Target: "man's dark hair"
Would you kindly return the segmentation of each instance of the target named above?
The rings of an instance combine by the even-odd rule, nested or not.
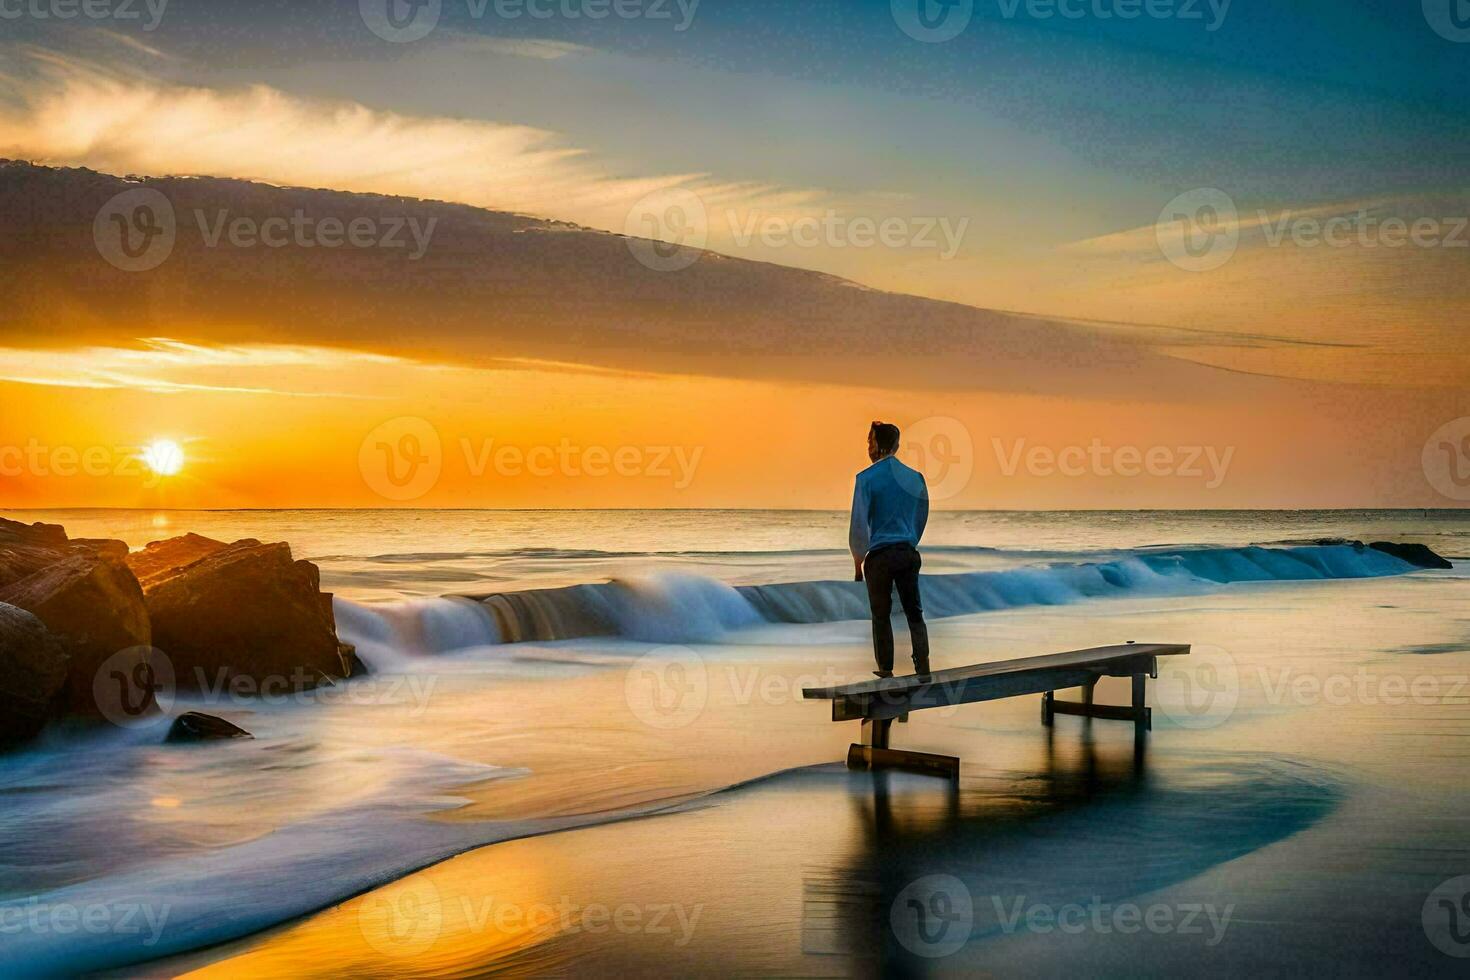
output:
[[[880,452],[887,454],[895,453],[899,447],[901,434],[899,428],[892,424],[878,421],[874,421],[871,426],[870,431],[875,437],[876,444]]]

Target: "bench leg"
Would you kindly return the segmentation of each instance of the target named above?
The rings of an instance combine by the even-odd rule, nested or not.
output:
[[[1053,705],[1055,698],[1055,691],[1048,691],[1043,693],[1042,698],[1041,714],[1043,727],[1052,727],[1054,723],[1054,716]]]
[[[1142,673],[1132,674],[1132,706],[1134,713],[1135,730],[1140,733],[1151,730],[1151,710],[1146,703],[1146,686],[1145,681],[1146,675]]]
[[[893,719],[864,719],[861,724],[861,744],[870,748],[889,749],[889,736]]]

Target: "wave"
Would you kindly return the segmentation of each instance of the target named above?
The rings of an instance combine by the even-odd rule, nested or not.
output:
[[[340,630],[370,665],[384,658],[513,643],[607,636],[657,643],[713,643],[735,631],[771,624],[812,624],[869,618],[865,587],[858,582],[818,581],[733,586],[707,577],[684,573],[663,573],[639,578],[468,597],[459,596],[368,606],[337,600]],[[1144,550],[1101,561],[922,576],[926,614],[941,618],[1029,606],[1063,605],[1091,599],[1205,594],[1236,583],[1280,582],[1393,576],[1419,570],[1417,566],[1386,553],[1349,544],[1322,544],[1283,548],[1250,547]]]

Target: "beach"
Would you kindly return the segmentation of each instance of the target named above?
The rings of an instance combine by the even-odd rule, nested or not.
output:
[[[1128,641],[1192,643],[1193,653],[1148,686],[1154,727],[1140,755],[1130,725],[1065,717],[1044,729],[1035,696],[919,713],[893,731],[896,746],[961,756],[959,784],[915,775],[848,772],[841,762],[858,726],[832,724],[827,703],[802,700],[802,687],[860,679],[872,667],[866,621],[842,617],[842,514],[819,512],[95,512],[25,514],[133,544],[180,532],[290,540],[336,595],[339,627],[372,672],[309,694],[246,700],[179,694],[171,708],[217,713],[252,731],[254,741],[164,747],[159,729],[56,733],[5,760],[0,843],[17,862],[0,872],[0,911],[38,920],[0,954],[35,972],[361,976],[1033,973],[1086,964],[1093,975],[1299,974],[1351,945],[1343,973],[1450,972],[1432,893],[1470,863],[1462,774],[1470,751],[1470,603],[1464,585],[1470,516],[1462,512],[939,513],[924,544],[932,617],[935,669]],[[593,588],[612,580],[634,598],[609,607],[624,633],[507,643],[480,604],[442,597],[567,589],[607,604]],[[1327,538],[1421,542],[1457,562],[1455,570],[1419,570]],[[60,907],[107,910],[106,929],[61,931]],[[1126,680],[1102,681],[1098,701],[1126,704]]]

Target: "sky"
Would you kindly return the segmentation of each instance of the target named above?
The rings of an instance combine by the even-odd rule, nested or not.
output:
[[[953,507],[1454,506],[1469,466],[1470,360],[1462,337],[1470,300],[1470,21],[1462,1],[988,0],[800,3],[718,0],[445,0],[414,6],[391,0],[344,3],[97,3],[93,15],[64,18],[65,0],[0,0],[0,156],[121,175],[203,175],[441,200],[707,247],[718,254],[829,274],[864,287],[1029,316],[1037,338],[1065,329],[1148,357],[1160,388],[1196,388],[1195,397],[1082,382],[1037,362],[1001,380],[986,369],[1010,340],[950,351],[930,376],[894,366],[865,334],[831,353],[832,370],[787,366],[778,343],[741,358],[701,356],[697,316],[678,338],[635,336],[612,309],[574,345],[546,343],[533,318],[493,331],[495,292],[486,293],[487,343],[472,343],[406,308],[349,340],[314,323],[264,322],[245,298],[201,316],[86,318],[60,299],[46,322],[1,323],[0,506],[843,506],[868,420],[887,417],[920,434],[908,454],[958,458],[931,474]],[[437,475],[417,497],[378,478],[375,453],[408,469],[417,419],[439,444]],[[188,463],[169,479],[133,473],[125,460],[160,437],[181,443]],[[56,451],[106,450],[109,472],[57,476]],[[484,453],[486,442],[557,461],[534,471]],[[806,344],[798,322],[781,321],[791,345]],[[595,465],[623,449],[623,475]],[[238,262],[260,262],[265,249],[239,249]]]

